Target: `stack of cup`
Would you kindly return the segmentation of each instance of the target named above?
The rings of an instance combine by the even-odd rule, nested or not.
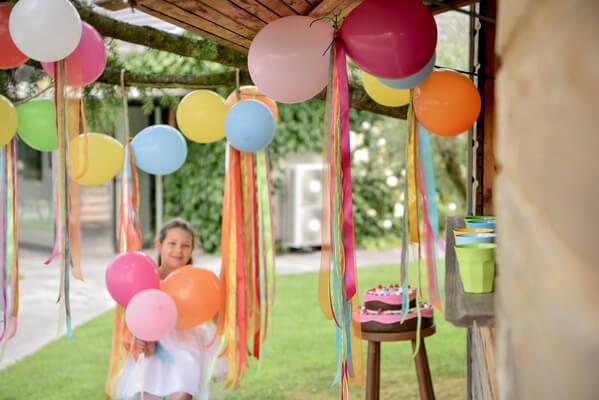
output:
[[[465,292],[470,293],[488,293],[493,292],[494,288],[495,264],[495,217],[483,216],[465,217],[466,228],[461,228],[454,230],[456,255],[459,265],[459,271]]]

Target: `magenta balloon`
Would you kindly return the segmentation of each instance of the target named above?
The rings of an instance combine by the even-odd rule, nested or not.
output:
[[[160,286],[160,278],[157,266],[150,257],[140,252],[128,252],[117,255],[109,265],[105,275],[107,289],[115,301],[125,307],[135,295],[140,292],[149,289],[158,289]]]
[[[252,79],[255,84],[263,94],[277,101],[285,103],[296,103],[305,101],[315,96],[326,86],[328,79],[329,55],[325,52],[331,43],[333,34],[331,27],[325,23],[306,16],[290,16],[275,20],[267,25],[256,35],[249,49],[248,62],[249,71]]]
[[[365,0],[362,4],[354,9],[348,16],[342,26],[340,33],[348,54],[359,67],[376,77],[388,79],[400,79],[414,74],[421,70],[428,62],[434,53],[437,41],[437,29],[435,21],[430,11],[420,0]]]
[[[105,68],[106,62],[106,52],[102,36],[92,26],[85,22],[82,22],[82,32],[81,39],[76,49],[65,59],[66,65],[67,84],[73,86],[82,86],[94,82],[101,75]],[[42,65],[45,71],[55,79],[55,70],[54,63],[49,63],[43,62]]]
[[[147,341],[155,341],[167,334],[175,328],[177,317],[177,309],[174,300],[167,294],[161,290],[153,289],[149,289],[141,292],[134,296],[127,307],[125,316],[127,327],[135,337]]]

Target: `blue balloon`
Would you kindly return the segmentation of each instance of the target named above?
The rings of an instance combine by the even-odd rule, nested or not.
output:
[[[185,140],[178,130],[168,125],[155,125],[146,128],[139,132],[133,139],[131,143],[136,164],[138,168],[148,173],[158,175],[166,175],[174,172],[182,166],[185,161],[187,154],[187,145]]]
[[[228,112],[225,121],[225,131],[227,138],[232,146],[238,150],[246,152],[254,152],[266,148],[274,137],[275,131],[275,123],[273,115],[269,108],[261,102],[256,100],[251,99],[241,101],[235,104]]]
[[[419,71],[414,74],[404,78],[400,79],[394,79],[394,80],[379,78],[380,82],[389,87],[395,89],[409,89],[413,88],[425,80],[431,73],[435,64],[436,58],[436,53],[433,53],[432,57],[426,65]]]

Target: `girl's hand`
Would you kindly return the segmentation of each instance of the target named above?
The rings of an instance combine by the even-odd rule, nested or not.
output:
[[[141,354],[146,352],[146,342],[140,339],[136,338],[135,339],[135,350],[137,354]]]
[[[155,353],[156,349],[156,342],[152,342],[144,341],[140,339],[136,338],[135,343],[135,349],[138,354],[142,354],[142,353],[147,357],[151,356]]]
[[[152,356],[156,351],[156,342],[152,341],[153,342],[146,342],[146,346],[145,355],[147,357]]]

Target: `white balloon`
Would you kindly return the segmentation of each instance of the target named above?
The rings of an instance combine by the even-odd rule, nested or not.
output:
[[[67,0],[20,0],[14,7],[10,15],[9,24],[10,35],[18,49],[30,58],[43,62],[54,62],[65,58],[75,50],[81,38],[82,26],[80,17],[74,6]]]

